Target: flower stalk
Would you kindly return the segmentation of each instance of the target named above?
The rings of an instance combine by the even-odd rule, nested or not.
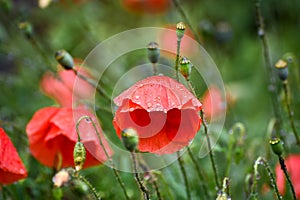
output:
[[[184,181],[186,191],[187,199],[190,200],[191,198],[190,190],[188,181],[186,172],[184,167],[184,163],[181,157],[180,158],[180,153],[181,152],[177,151],[177,158],[180,168],[180,170],[182,174]]]

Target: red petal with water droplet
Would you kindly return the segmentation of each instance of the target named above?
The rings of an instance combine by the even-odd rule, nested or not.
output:
[[[5,184],[9,184],[27,177],[27,172],[13,144],[2,128],[0,128],[0,179],[0,183]]]
[[[185,88],[186,87],[171,78],[164,76],[153,76],[138,82],[114,99],[114,101],[119,107],[114,118],[113,123],[117,133],[120,137],[121,130],[123,130],[130,127],[136,129],[139,136],[139,143],[138,148],[140,151],[149,152],[160,154],[172,153],[179,150],[188,144],[193,139],[200,127],[201,120],[198,113],[201,108],[201,104],[194,95]]]

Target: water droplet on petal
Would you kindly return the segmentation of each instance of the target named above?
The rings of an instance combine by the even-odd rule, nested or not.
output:
[[[149,109],[152,105],[152,103],[150,102],[149,103],[148,101],[147,106]]]
[[[130,112],[134,111],[134,108],[130,108],[129,110]]]
[[[139,94],[138,96],[137,94],[135,97],[136,100],[140,98]]]
[[[167,109],[164,109],[163,112],[166,113],[167,113]]]

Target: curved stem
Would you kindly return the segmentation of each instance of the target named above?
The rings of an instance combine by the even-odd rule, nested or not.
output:
[[[291,190],[293,198],[295,200],[297,199],[296,196],[294,188],[291,180],[286,167],[284,159],[280,156],[278,156],[280,165],[282,170],[284,173],[287,180],[289,186]]]
[[[184,166],[184,164],[180,156],[179,151],[177,151],[177,155],[178,161],[182,175],[183,175],[185,185],[187,198],[189,200],[191,199],[190,190],[189,186],[186,172]]]
[[[300,145],[300,141],[295,125],[293,115],[293,111],[290,104],[289,97],[288,86],[288,82],[286,81],[283,82],[283,86],[285,97],[285,102],[287,107],[290,123],[291,127],[293,131],[294,137],[295,135],[296,143],[299,147]]]
[[[135,179],[139,187],[139,188],[143,194],[144,198],[144,200],[150,200],[150,195],[148,190],[143,184],[141,180],[137,171],[137,163],[136,158],[134,152],[131,152],[131,155],[133,164]]]
[[[100,144],[109,162],[110,166],[111,167],[118,182],[121,187],[124,194],[126,200],[128,200],[130,199],[125,188],[125,186],[121,179],[121,178],[118,172],[115,168],[114,164],[105,147],[100,136],[100,134],[97,128],[95,123],[90,116],[83,116],[81,117],[80,117],[76,125],[76,130],[78,134],[79,135],[79,127],[78,129],[80,122],[84,119],[89,120],[91,122],[94,129],[95,130]],[[79,137],[81,136],[77,136]]]
[[[78,173],[80,172],[76,172],[71,176],[78,179],[86,184],[92,192],[94,196],[97,200],[101,200],[101,198],[99,194],[98,194],[96,190],[88,180],[83,176]]]

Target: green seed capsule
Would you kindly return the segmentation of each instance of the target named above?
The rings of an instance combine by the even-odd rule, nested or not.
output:
[[[277,73],[280,79],[283,81],[287,80],[288,76],[288,71],[287,62],[281,59],[275,64],[276,70],[277,68]]]
[[[176,33],[178,40],[182,40],[181,39],[184,35],[186,27],[184,23],[183,22],[179,22],[178,24],[177,22],[176,29]]]
[[[55,53],[55,58],[58,62],[60,64],[67,70],[70,70],[74,68],[74,62],[72,57],[67,51],[63,50],[60,50]]]
[[[77,171],[81,170],[83,166],[86,159],[86,151],[83,143],[79,142],[76,142],[74,149],[73,156],[75,167],[76,171]]]
[[[148,45],[148,57],[150,61],[150,62],[154,64],[158,62],[160,55],[160,51],[158,47],[158,44],[155,42],[150,42]]]
[[[185,57],[182,57],[180,61],[180,71],[183,76],[188,80],[191,73],[191,70],[193,66],[189,59]]]
[[[132,151],[131,152],[135,150],[138,144],[139,140],[137,133],[134,129],[130,128],[123,130],[121,134],[123,143],[125,147],[128,151]]]
[[[272,138],[269,142],[271,146],[272,150],[276,155],[280,156],[282,155],[284,150],[283,145],[280,139],[278,138]]]

